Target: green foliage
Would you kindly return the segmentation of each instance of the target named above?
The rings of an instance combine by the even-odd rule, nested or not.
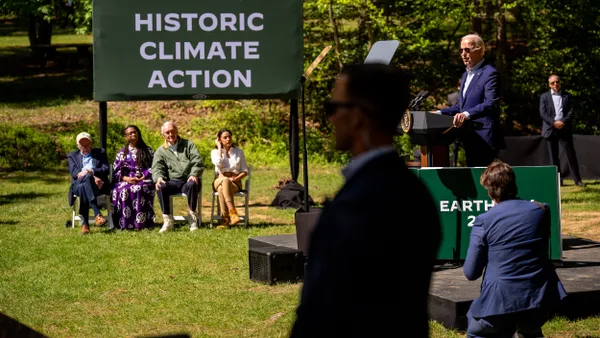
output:
[[[402,133],[394,138],[394,144],[399,154],[405,158],[406,160],[410,160],[414,159],[414,151],[418,146],[412,144],[409,134]]]
[[[46,21],[50,21],[54,14],[54,1],[48,0],[4,0],[0,2],[0,15],[12,15],[21,17],[36,16],[43,17]]]
[[[9,169],[25,169],[42,168],[56,165],[59,161],[59,155],[56,148],[56,144],[49,135],[28,127],[7,125],[0,125],[0,168]]]
[[[190,124],[191,133],[189,137],[196,140],[199,149],[202,155],[207,157],[214,148],[217,132],[223,128],[231,129],[233,135],[234,143],[244,150],[248,160],[252,165],[269,166],[277,165],[278,166],[289,165],[289,132],[289,106],[282,105],[279,101],[272,101],[266,104],[258,105],[249,101],[206,101],[202,103],[202,107],[209,108],[209,112],[201,117],[193,119]],[[344,163],[347,159],[346,155],[338,153],[334,148],[334,141],[330,136],[320,131],[313,123],[307,126],[307,152],[311,162],[318,163]],[[212,164],[207,163],[207,167],[212,168]],[[300,130],[300,143],[303,137]]]
[[[519,17],[527,17],[522,23],[527,40],[520,42],[519,48],[523,50],[522,55],[514,60],[511,81],[514,87],[511,109],[515,110],[520,120],[531,123],[538,121],[538,98],[541,93],[548,90],[548,77],[552,74],[559,74],[564,89],[573,94],[576,107],[575,126],[578,133],[597,134],[600,112],[595,100],[600,94],[600,88],[597,75],[600,70],[600,2],[593,0],[578,0],[565,2],[543,1],[529,2],[524,6],[519,6]]]
[[[74,12],[69,16],[76,28],[75,31],[79,34],[87,34],[91,33],[92,29],[92,0],[73,0],[73,6]]]

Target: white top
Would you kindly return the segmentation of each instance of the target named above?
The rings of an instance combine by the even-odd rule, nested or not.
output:
[[[552,97],[555,110],[555,121],[562,121],[563,117],[562,100],[561,92],[555,92],[551,88],[551,97]]]
[[[244,153],[241,149],[236,147],[232,147],[229,152],[229,157],[226,156],[224,147],[222,150],[222,154],[220,159],[219,156],[218,149],[213,149],[211,152],[211,158],[212,162],[215,166],[215,174],[217,177],[219,173],[231,172],[237,174],[241,172],[248,172],[248,168]]]

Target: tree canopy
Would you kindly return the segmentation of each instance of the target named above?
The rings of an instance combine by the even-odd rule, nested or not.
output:
[[[597,133],[600,111],[593,102],[599,96],[600,82],[597,72],[600,65],[600,0],[574,0],[560,1],[536,0],[304,0],[304,35],[305,65],[308,66],[326,45],[333,45],[333,49],[311,76],[306,86],[311,119],[327,126],[321,106],[328,96],[335,77],[344,64],[362,62],[375,41],[392,39],[399,40],[400,45],[393,62],[411,73],[414,93],[426,89],[434,93],[427,102],[431,108],[445,104],[447,94],[455,90],[457,81],[464,69],[457,51],[460,39],[465,34],[475,32],[481,35],[486,43],[486,56],[494,62],[501,74],[503,97],[502,105],[504,125],[507,133],[521,134],[534,133],[539,126],[538,99],[540,94],[548,89],[547,79],[550,74],[557,74],[562,78],[564,88],[572,93],[577,105],[576,127],[579,133]],[[0,14],[35,18],[49,22],[64,14],[81,34],[90,33],[92,28],[92,0],[4,0],[0,5]],[[66,5],[70,11],[63,11]]]

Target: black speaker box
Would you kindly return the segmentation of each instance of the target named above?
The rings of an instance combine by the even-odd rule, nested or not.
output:
[[[295,214],[295,219],[297,242],[297,248],[304,253],[305,257],[309,255],[308,251],[310,244],[310,239],[312,232],[316,226],[322,211],[322,208],[311,208],[308,213],[301,210],[298,210]]]
[[[304,274],[304,256],[301,251],[289,248],[272,246],[273,247],[258,247],[249,249],[249,261],[250,279],[257,282],[262,282],[271,285],[278,283],[289,282],[297,282],[302,281]]]

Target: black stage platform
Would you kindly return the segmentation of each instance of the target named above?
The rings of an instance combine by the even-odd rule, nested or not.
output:
[[[563,237],[563,262],[561,266],[557,266],[557,272],[569,295],[558,313],[571,319],[582,318],[600,314],[600,243],[573,237]],[[431,318],[439,322],[448,328],[462,330],[466,329],[466,314],[471,302],[479,295],[481,279],[471,282],[464,277],[461,266],[457,264],[436,265],[430,290],[429,309]],[[295,233],[290,235],[263,236],[249,238],[249,248],[266,247],[273,246],[297,249],[297,241]]]

